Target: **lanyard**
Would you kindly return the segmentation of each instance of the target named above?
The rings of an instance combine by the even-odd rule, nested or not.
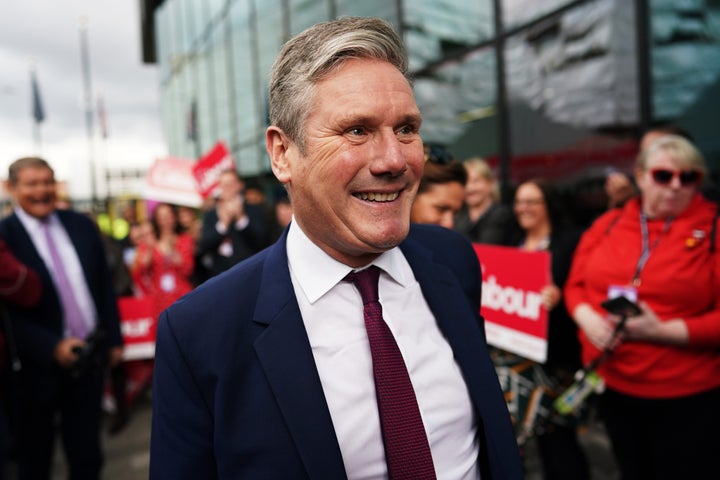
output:
[[[659,234],[651,246],[649,243],[649,234],[646,215],[641,210],[640,215],[640,223],[642,238],[642,249],[641,254],[636,266],[631,284],[636,287],[640,285],[640,275],[648,260],[651,252],[658,244],[662,236],[669,230],[672,220],[672,218],[667,219],[661,234]]]

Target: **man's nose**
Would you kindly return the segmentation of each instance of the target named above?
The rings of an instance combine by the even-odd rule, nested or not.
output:
[[[394,132],[382,132],[379,136],[379,144],[374,153],[375,157],[371,164],[371,172],[376,175],[389,175],[393,177],[400,175],[407,170],[407,163],[403,145],[398,139]]]

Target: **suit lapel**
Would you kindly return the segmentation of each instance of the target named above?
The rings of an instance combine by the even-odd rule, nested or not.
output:
[[[48,284],[52,285],[50,272],[35,246],[29,234],[15,213],[7,219],[9,230],[11,233],[11,237],[7,239],[9,244],[11,244],[14,253],[21,261],[34,270],[41,276],[44,285]]]
[[[425,297],[452,349],[456,360],[462,372],[478,417],[478,435],[482,438],[479,462],[483,478],[522,478],[517,459],[515,436],[507,415],[507,408],[494,367],[487,350],[484,333],[479,314],[471,305],[457,280],[446,266],[433,261],[431,252],[410,237],[401,247],[423,291]]]
[[[268,252],[268,258],[263,269],[256,312],[255,321],[268,326],[255,342],[255,349],[283,416],[310,478],[346,478],[344,465],[333,425],[295,295],[289,273],[286,251],[286,233]]]
[[[475,373],[485,349],[478,347],[484,344],[484,333],[481,325],[472,320],[477,318],[478,312],[473,311],[457,280],[446,267],[433,261],[431,252],[413,241],[408,239],[401,247],[422,289],[423,294],[429,305],[441,329],[445,335],[453,350],[455,357],[463,370],[469,369]]]

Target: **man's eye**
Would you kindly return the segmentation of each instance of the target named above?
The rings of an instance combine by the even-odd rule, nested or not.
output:
[[[407,135],[414,134],[417,130],[417,128],[412,125],[405,125],[398,129],[398,133],[403,135]]]
[[[346,132],[352,135],[360,136],[365,134],[366,130],[362,127],[353,127],[349,129]]]

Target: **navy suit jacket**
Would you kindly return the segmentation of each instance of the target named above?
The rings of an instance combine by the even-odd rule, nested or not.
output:
[[[39,304],[30,308],[8,307],[13,322],[15,339],[21,362],[28,368],[44,370],[53,366],[54,348],[64,335],[64,325],[60,300],[47,267],[43,261],[18,217],[14,214],[0,221],[0,235],[6,242],[16,257],[39,275],[42,283],[42,294]],[[103,328],[108,336],[108,345],[113,346],[122,345],[118,310],[111,277],[98,230],[90,218],[77,212],[58,210],[56,214],[67,232],[80,260],[85,278],[98,313],[98,327]],[[45,375],[40,379],[49,383],[50,377]]]
[[[161,314],[158,331],[154,378],[150,473],[151,479],[241,478],[258,479],[346,479],[342,457],[290,277],[286,252],[286,232],[276,244],[200,286]],[[401,247],[448,342],[463,373],[478,416],[481,455],[479,462],[484,479],[520,479],[523,475],[516,442],[498,380],[486,348],[482,320],[479,314],[480,274],[477,258],[469,243],[458,234],[439,227],[415,226]]]

